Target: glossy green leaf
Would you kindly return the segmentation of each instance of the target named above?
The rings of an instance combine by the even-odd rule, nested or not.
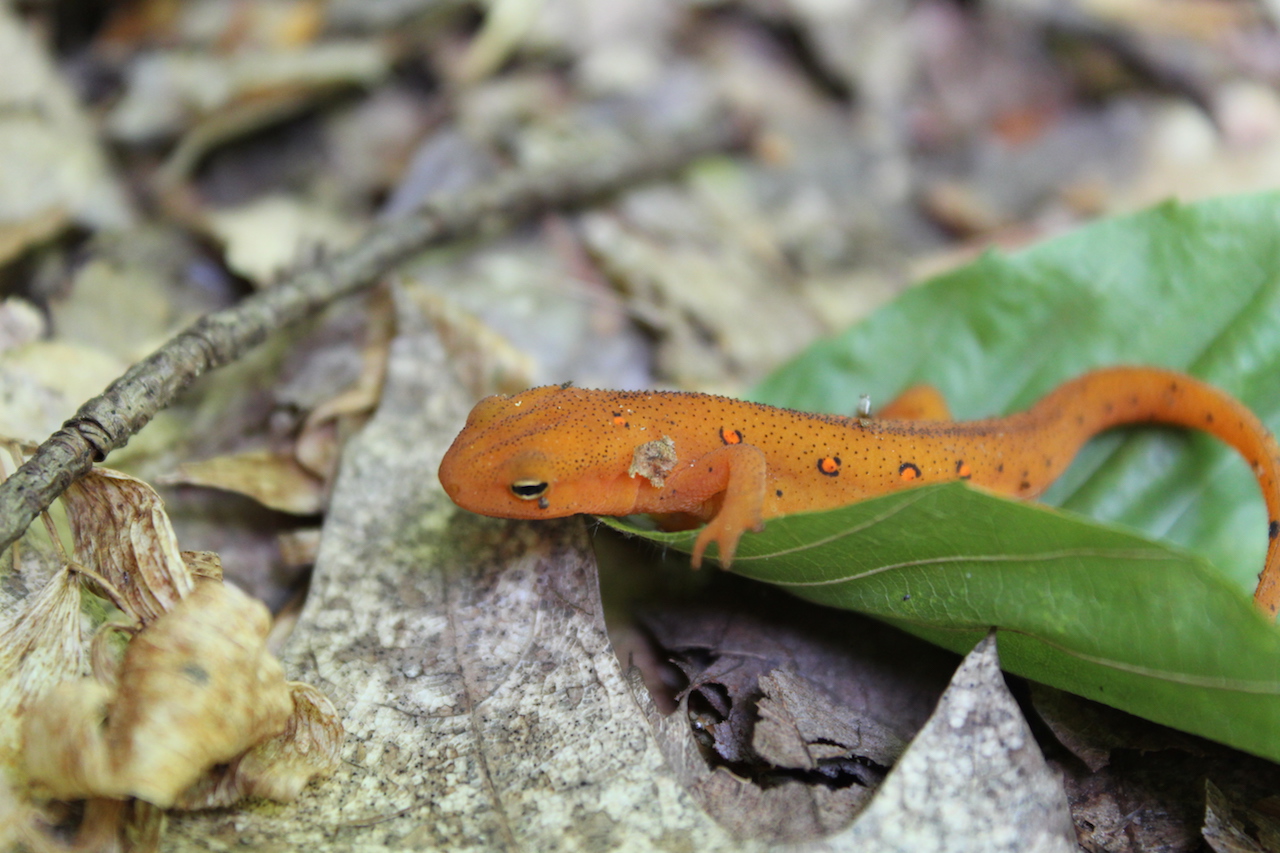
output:
[[[971,647],[989,625],[999,626],[1001,657],[1009,670],[1280,761],[1280,632],[1254,611],[1248,599],[1265,554],[1266,516],[1258,487],[1242,459],[1211,437],[1159,429],[1130,429],[1096,438],[1045,499],[1097,519],[1133,527],[1134,532],[1067,513],[992,497],[956,484],[910,490],[834,511],[771,520],[763,533],[744,536],[733,570],[823,603],[870,613],[957,651]],[[1020,410],[1061,382],[1095,366],[1137,362],[1187,370],[1240,397],[1275,430],[1280,419],[1280,195],[1268,194],[1187,205],[1167,204],[1136,215],[1099,223],[1011,256],[994,254],[912,290],[847,333],[817,345],[762,384],[754,399],[801,409],[852,412],[861,393],[883,402],[911,384],[927,381],[943,390],[959,419]],[[645,534],[687,550],[691,534]],[[1145,538],[1137,531],[1184,546],[1188,551]]]

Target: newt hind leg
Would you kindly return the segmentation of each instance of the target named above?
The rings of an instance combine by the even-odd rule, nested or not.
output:
[[[952,419],[949,407],[941,393],[932,385],[917,385],[908,388],[878,411],[876,417],[887,420],[904,420],[947,421]]]

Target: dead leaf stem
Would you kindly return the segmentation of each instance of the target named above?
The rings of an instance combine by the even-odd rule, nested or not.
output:
[[[41,444],[36,453],[0,486],[0,552],[23,533],[33,519],[96,462],[124,444],[193,381],[207,371],[231,363],[279,329],[308,317],[336,300],[368,286],[400,262],[430,246],[497,231],[545,209],[581,205],[628,186],[678,170],[699,155],[736,148],[744,138],[741,126],[720,120],[683,133],[634,137],[611,156],[538,172],[510,172],[465,192],[431,201],[414,214],[375,229],[350,250],[338,254],[315,267],[301,271],[227,309],[204,316],[113,382],[102,394],[84,403],[73,417]]]

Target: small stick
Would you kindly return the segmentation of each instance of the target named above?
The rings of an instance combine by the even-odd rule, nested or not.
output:
[[[301,271],[243,300],[237,306],[205,315],[113,382],[102,394],[88,401],[12,475],[0,484],[0,552],[13,543],[36,517],[73,482],[126,442],[190,383],[205,372],[234,361],[274,332],[314,314],[330,303],[372,284],[397,264],[428,247],[449,241],[495,232],[549,208],[579,206],[639,182],[675,172],[698,156],[741,146],[746,138],[742,126],[724,119],[679,134],[632,137],[611,156],[536,173],[510,172],[462,193],[430,201],[418,212],[374,229],[355,246],[332,257],[320,267]]]

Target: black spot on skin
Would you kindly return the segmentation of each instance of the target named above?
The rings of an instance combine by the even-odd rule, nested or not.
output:
[[[783,491],[779,489],[778,488],[775,493],[778,498],[781,498],[783,495]]]
[[[1004,469],[1004,467],[1003,463],[1000,463],[997,467],[997,473],[1003,473]]]
[[[1019,487],[1020,491],[1029,491],[1031,487],[1030,481],[1023,480]]]
[[[1214,423],[1214,416],[1212,412],[1210,412],[1205,414],[1205,423]]]
[[[210,673],[203,667],[194,663],[187,663],[181,670],[183,674],[192,682],[199,685],[206,685],[210,680]]]
[[[1276,539],[1280,534],[1280,521],[1273,520],[1269,522],[1268,529],[1268,535],[1270,539]]]

